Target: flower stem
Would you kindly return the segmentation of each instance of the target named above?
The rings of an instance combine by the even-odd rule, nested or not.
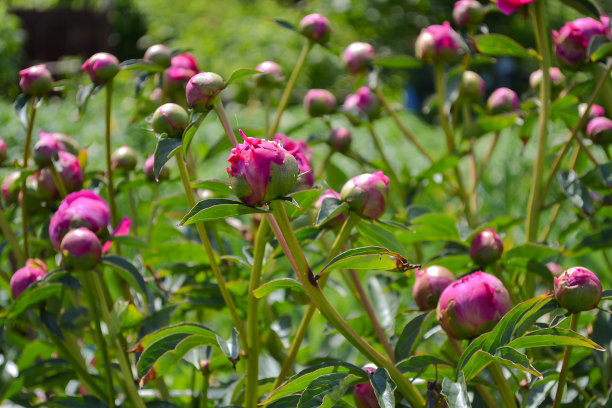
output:
[[[489,371],[491,374],[496,384],[499,389],[502,399],[504,403],[507,408],[517,408],[515,398],[508,381],[504,376],[500,366],[497,362],[492,362],[488,367]]]
[[[264,90],[264,106],[265,104],[264,113],[264,131],[263,133],[264,137],[268,135],[268,133],[270,125],[270,114],[271,100],[271,96],[270,91],[266,90],[265,92]]]
[[[156,182],[153,186],[153,195],[151,201],[151,207],[148,221],[147,223],[146,242],[150,244],[151,242],[151,238],[152,234],[153,226],[155,222],[156,214],[158,207],[159,187]]]
[[[258,401],[258,364],[259,342],[258,311],[258,300],[254,295],[254,291],[259,287],[261,279],[266,244],[270,228],[265,216],[261,221],[255,237],[254,245],[253,264],[249,283],[248,300],[247,323],[248,350],[247,353],[247,372],[245,398],[245,408],[256,408]]]
[[[474,387],[481,397],[485,403],[489,408],[496,408],[499,406],[495,400],[491,395],[488,390],[485,386],[481,384],[475,383]],[[460,341],[448,335],[448,340],[451,345],[455,351],[458,357],[461,357],[464,352],[463,348]]]
[[[21,186],[22,197],[21,200],[22,224],[22,230],[24,250],[24,255],[26,259],[29,258],[28,237],[28,220],[27,207],[26,180],[24,179]],[[24,152],[23,169],[27,169],[29,159],[31,142],[36,113],[36,102],[35,98],[32,98],[30,104],[30,111],[27,129],[26,132],[26,138]]]
[[[115,198],[115,194],[113,180],[113,175],[111,159],[111,107],[113,86],[113,82],[111,79],[106,86],[105,113],[105,143],[106,155],[107,177],[107,184],[111,217],[113,227],[117,228],[118,222],[118,218]],[[120,247],[116,244],[118,249]]]
[[[379,367],[385,368],[397,386],[399,391],[413,407],[425,407],[425,401],[416,388],[395,366],[392,362],[370,346],[368,342],[353,330],[326,298],[313,274],[292,228],[283,203],[278,200],[271,202],[270,206],[291,252],[296,260],[302,283],[313,303],[333,326],[356,348],[371,361]]]
[[[572,350],[572,346],[566,346],[564,353],[561,371],[559,375],[559,379],[556,393],[553,405],[553,408],[557,408],[560,406],[563,394],[565,383],[566,378],[569,366]],[[574,313],[571,315],[570,326],[570,330],[576,331],[578,325],[579,317],[580,313]]]
[[[228,290],[222,275],[209,239],[207,233],[204,223],[200,222],[195,224],[204,248],[210,263],[211,268],[215,277],[222,296],[231,314],[239,334],[240,342],[248,349],[248,344],[244,324],[238,315],[236,307]],[[196,203],[193,191],[191,187],[188,173],[184,161],[184,157],[180,148],[176,155],[176,159],[185,193],[190,207],[193,207]]]
[[[269,130],[268,134],[268,139],[272,139],[279,126],[281,117],[289,101],[290,96],[296,84],[299,75],[305,63],[308,54],[312,48],[313,44],[310,40],[303,47],[295,66],[281,97],[272,126]]]
[[[225,112],[220,96],[217,101],[214,105],[215,112],[216,112],[232,147],[234,147],[238,144],[237,140],[230,123]]]
[[[51,163],[48,167],[50,171],[57,188],[61,199],[65,198],[67,194],[66,188],[56,168],[55,163]]]
[[[15,235],[9,224],[6,220],[4,210],[0,205],[0,230],[2,233],[2,235],[6,240],[11,248],[14,255],[17,261],[18,265],[22,266],[25,265],[25,260],[24,253],[22,252]]]

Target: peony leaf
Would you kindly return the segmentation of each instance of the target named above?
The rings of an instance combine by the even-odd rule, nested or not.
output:
[[[322,202],[316,219],[315,226],[320,227],[330,220],[343,213],[348,212],[348,204],[344,202],[339,199],[332,197],[326,197]]]
[[[367,247],[357,248],[346,251],[333,258],[328,264],[324,266],[320,273],[329,272],[336,269],[374,270],[402,272],[419,267],[420,265],[411,264],[403,257],[399,254],[391,251],[386,248],[375,246],[369,246]]]
[[[487,35],[479,35],[474,38],[477,50],[483,54],[491,56],[507,56],[525,58],[534,58],[536,57],[520,44],[511,38],[500,34],[489,34]]]
[[[241,202],[222,198],[210,198],[199,202],[184,216],[179,225],[190,225],[196,223],[222,219],[246,214],[267,213],[270,211],[247,205]]]
[[[156,180],[159,181],[159,175],[163,167],[168,161],[178,150],[182,145],[182,140],[179,138],[160,138],[157,143],[156,149],[154,155],[154,175]]]

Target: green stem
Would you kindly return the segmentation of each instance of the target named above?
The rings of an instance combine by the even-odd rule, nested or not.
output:
[[[133,234],[138,237],[138,214],[136,200],[135,202],[134,196],[133,189],[129,189],[128,191],[128,195],[130,208],[132,227]],[[129,177],[128,180],[129,182]]]
[[[487,366],[500,392],[504,405],[508,408],[517,408],[515,398],[508,381],[504,376],[500,366],[497,362],[493,362]]]
[[[485,403],[489,408],[498,408],[498,404],[485,386],[481,384],[475,383],[474,387],[481,397]],[[463,348],[460,341],[448,335],[448,340],[455,352],[458,357],[461,357],[464,352]]]
[[[118,218],[115,198],[115,194],[113,180],[113,175],[111,159],[111,106],[113,86],[113,82],[111,79],[106,86],[105,113],[105,140],[107,175],[107,184],[109,200],[109,204],[112,223],[112,226],[116,228],[118,224]],[[118,244],[114,244],[119,248]]]
[[[81,274],[81,280],[84,292],[89,304],[93,319],[94,327],[94,337],[98,348],[102,355],[102,362],[104,366],[106,386],[107,386],[107,401],[110,407],[114,407],[114,390],[112,378],[112,369],[110,363],[107,346],[102,333],[100,321],[100,316],[98,308],[96,304],[96,297],[92,285],[91,279],[88,275],[96,272],[87,271]]]
[[[230,123],[225,112],[220,96],[217,101],[214,105],[215,112],[216,112],[232,147],[234,147],[238,144],[237,140]]]
[[[208,392],[210,381],[210,372],[207,368],[206,370],[201,370],[203,379],[202,392],[201,398],[200,401],[201,402],[200,407],[203,408],[207,408],[208,406]]]
[[[268,134],[270,123],[270,114],[271,98],[270,91],[265,90],[267,91],[264,91],[265,95],[264,96],[265,101],[264,102],[265,106],[264,115],[264,130],[263,134],[265,138]]]
[[[55,166],[55,163],[51,163],[48,167],[59,193],[61,199],[65,198],[67,194],[66,188]]]
[[[569,366],[572,350],[572,346],[566,346],[563,357],[562,367],[560,372],[556,395],[555,394],[555,399],[553,404],[553,408],[557,408],[560,406],[563,394],[565,383],[566,378]],[[579,317],[579,313],[574,313],[571,315],[570,326],[570,330],[576,331],[578,325]]]
[[[283,92],[275,117],[272,126],[269,130],[268,139],[273,139],[274,135],[279,127],[281,117],[289,101],[290,96],[296,84],[299,75],[305,63],[308,54],[312,48],[313,44],[310,40],[303,47],[292,73]]]
[[[17,239],[9,224],[6,220],[4,211],[2,207],[0,207],[0,231],[2,232],[2,236],[6,239],[14,254],[18,264],[21,266],[25,265],[25,259],[24,254],[19,246]]]
[[[26,180],[24,179],[21,186],[22,197],[21,201],[22,223],[22,230],[24,250],[24,255],[26,259],[29,258],[28,237],[28,220],[27,207]],[[23,164],[23,169],[27,169],[29,160],[31,142],[34,124],[37,110],[36,107],[36,98],[32,98],[30,104],[30,113],[26,133],[26,137]]]
[[[375,87],[373,90],[387,111],[391,116],[402,133],[427,159],[430,163],[434,163],[435,160],[420,143],[413,133],[407,128],[393,108],[382,92],[379,87]]]
[[[153,187],[153,195],[151,201],[151,208],[147,225],[146,242],[150,244],[154,221],[155,223],[156,214],[158,206],[158,202],[157,202],[159,195],[159,187],[156,182]]]
[[[248,350],[247,353],[247,372],[245,398],[245,404],[246,408],[256,408],[258,401],[258,364],[259,344],[258,307],[258,300],[254,295],[254,291],[259,287],[261,279],[266,244],[270,228],[266,218],[262,218],[255,237],[254,246],[253,264],[249,283],[248,300],[247,323]]]
[[[244,324],[238,315],[236,307],[228,290],[218,264],[211,244],[207,234],[206,228],[204,223],[200,222],[195,224],[204,248],[210,263],[211,268],[215,277],[222,296],[231,314],[239,334],[240,342],[248,349],[248,344]],[[193,208],[196,203],[193,191],[191,187],[188,173],[184,161],[182,150],[179,149],[176,155],[176,159],[180,174],[181,179],[189,206]]]
[[[369,123],[368,122],[367,127],[370,133],[374,144],[376,149],[380,156],[385,166],[385,169],[392,183],[393,187],[397,190],[401,200],[402,205],[398,206],[393,200],[389,200],[394,209],[397,213],[401,213],[405,212],[402,207],[406,196],[404,193],[403,187],[399,178],[393,168],[390,161],[388,159],[385,154],[379,138],[376,132],[373,124]]]
[[[299,277],[313,303],[333,326],[358,350],[371,361],[379,367],[385,368],[397,386],[399,391],[413,407],[425,407],[425,401],[416,388],[395,366],[392,362],[370,346],[370,344],[351,328],[343,318],[329,302],[323,293],[308,264],[301,247],[296,237],[286,213],[284,205],[280,200],[272,201],[270,206],[289,247],[289,251],[293,254],[298,267]]]

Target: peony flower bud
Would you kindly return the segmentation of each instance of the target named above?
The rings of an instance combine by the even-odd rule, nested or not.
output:
[[[471,71],[465,71],[462,76],[463,95],[468,98],[474,100],[481,100],[485,94],[486,86],[484,79],[480,75],[475,72]]]
[[[435,309],[441,294],[445,288],[455,281],[455,277],[447,268],[440,266],[431,266],[424,269],[417,269],[415,273],[415,282],[412,289],[412,295],[420,310],[428,310]]]
[[[588,47],[592,39],[596,36],[610,36],[609,25],[609,20],[607,16],[602,16],[600,21],[594,19],[590,17],[580,18],[565,24],[558,32],[553,29],[553,39],[555,51],[559,59],[571,67],[577,67],[587,61]]]
[[[331,189],[327,189],[319,198],[315,203],[314,206],[318,213],[321,208],[325,199],[330,198],[341,199],[341,194]],[[345,211],[340,214],[332,219],[327,221],[323,226],[329,228],[334,228],[338,227],[342,225],[346,219],[348,214],[346,213],[349,211]]]
[[[519,109],[519,102],[518,95],[512,90],[508,88],[503,87],[495,90],[489,97],[487,103],[487,108],[490,114],[497,114],[515,111]]]
[[[337,152],[344,153],[348,152],[352,139],[351,132],[347,128],[341,127],[332,130],[329,135],[327,143],[333,150]]]
[[[226,168],[230,178],[230,183],[234,193],[239,199],[250,205],[255,205],[263,203],[284,195],[290,192],[296,183],[299,172],[298,163],[294,157],[276,142],[246,137],[240,129],[244,142],[233,148],[228,159],[230,166]]]
[[[285,79],[282,68],[276,63],[272,61],[264,61],[258,65],[255,69],[261,73],[253,75],[256,86],[263,88],[276,88],[281,86]]]
[[[189,123],[189,117],[186,111],[179,105],[172,103],[166,103],[166,104],[159,106],[154,113],[152,119],[152,125],[154,132],[160,134],[164,133],[171,137],[182,137],[182,134]]]
[[[42,206],[42,202],[45,198],[41,196],[41,191],[42,189],[39,185],[39,181],[40,173],[37,172],[26,177],[25,182],[25,190],[23,193],[20,189],[18,192],[18,203],[21,207],[23,199],[25,192],[26,202],[26,209],[29,214],[39,213],[43,207]]]
[[[598,304],[602,293],[602,287],[599,279],[591,270],[581,267],[573,267],[568,269],[559,276],[554,278],[554,291],[555,297],[561,306],[572,312],[577,312],[594,309]]]
[[[33,159],[39,167],[45,167],[51,164],[53,160],[57,160],[59,151],[66,151],[67,149],[65,145],[62,141],[55,137],[56,134],[52,133],[47,133],[41,130],[39,141],[34,145],[33,154]]]
[[[175,67],[182,68],[197,72],[199,71],[195,57],[191,53],[187,52],[186,53],[182,53],[172,57],[170,66]]]
[[[590,120],[587,125],[587,134],[595,144],[602,145],[606,145],[612,142],[612,120],[605,117],[597,117]]]
[[[78,190],[82,187],[84,180],[84,172],[77,158],[68,152],[60,151],[58,153],[59,164],[56,168],[63,183],[68,193]],[[46,200],[54,200],[59,198],[59,191],[49,168],[43,168],[38,174],[38,191],[41,197]]]
[[[119,70],[119,61],[114,55],[104,52],[93,54],[81,67],[81,69],[87,72],[92,82],[98,85],[104,84],[113,79]]]
[[[496,262],[500,258],[503,251],[503,242],[494,229],[489,229],[485,229],[474,237],[471,243],[469,253],[474,263],[481,266],[485,266]]]
[[[19,74],[21,78],[19,84],[23,92],[23,93],[39,97],[44,95],[51,90],[52,84],[52,78],[51,73],[47,70],[46,65],[42,64],[29,67],[20,71]]]
[[[550,72],[551,84],[554,87],[558,87],[563,85],[565,81],[565,77],[561,71],[558,67],[551,67],[549,71]],[[531,73],[529,80],[529,85],[530,83],[531,88],[538,89],[540,86],[542,79],[542,73],[541,68]]]
[[[0,164],[4,162],[6,160],[7,156],[6,147],[7,147],[6,142],[2,139],[0,137]]]
[[[354,385],[353,391],[353,395],[355,402],[357,408],[381,408],[375,394],[374,390],[370,382]],[[372,374],[376,371],[376,367],[372,365],[367,365],[362,368],[368,373]]]
[[[477,271],[450,284],[442,293],[439,300],[436,313],[438,321],[448,335],[458,339],[471,339],[492,329],[501,318],[511,309],[511,303],[509,293],[500,280],[494,276],[483,272]]]
[[[48,271],[47,267],[44,262],[39,259],[27,259],[25,266],[17,270],[10,279],[10,286],[13,299],[17,299],[23,292],[35,282],[44,278],[44,277]]]
[[[497,0],[497,6],[501,12],[507,15],[513,14],[517,10],[525,5],[526,5],[536,0]]]
[[[350,74],[358,74],[367,72],[371,69],[375,58],[376,58],[376,52],[373,46],[368,43],[362,42],[354,42],[345,49],[342,55],[342,60]]]
[[[297,162],[299,170],[299,174],[303,174],[303,176],[298,178],[298,182],[294,189],[309,188],[314,185],[314,177],[310,163],[312,159],[312,149],[308,146],[304,140],[294,141],[283,134],[275,134],[275,141],[281,145],[286,150],[293,155]]]
[[[350,209],[366,217],[373,219],[379,218],[384,212],[388,203],[389,183],[389,179],[381,170],[372,174],[366,173],[355,177],[346,182],[340,192],[342,200],[348,203]]]
[[[52,217],[49,226],[49,237],[54,249],[59,250],[62,238],[72,227],[86,227],[96,234],[99,234],[107,229],[110,217],[109,208],[105,200],[91,190],[82,190],[67,195],[60,205],[58,209]]]
[[[372,120],[378,116],[381,106],[378,98],[367,86],[363,86],[354,94],[350,94],[347,96],[343,105],[343,110],[348,113],[350,120],[355,121],[350,117],[360,117]]]
[[[209,72],[202,72],[192,77],[187,84],[186,89],[186,96],[188,104],[191,107],[196,111],[203,112],[212,109],[218,95],[225,86],[225,83],[222,77],[215,73]]]
[[[63,260],[65,266],[79,270],[89,270],[96,266],[100,261],[102,252],[102,247],[99,239],[95,233],[84,227],[71,230],[67,233],[61,241],[60,250]]]
[[[129,172],[135,169],[137,162],[137,153],[130,146],[124,145],[119,148],[112,153],[111,158],[111,163],[112,169],[125,172]]]
[[[546,264],[546,266],[551,273],[552,274],[557,277],[561,275],[563,272],[563,268],[559,264],[552,262],[550,262]]]
[[[5,204],[9,205],[16,202],[18,198],[20,187],[17,182],[20,177],[20,171],[14,171],[7,174],[4,179],[2,183],[1,189]]]
[[[154,155],[152,155],[147,158],[143,167],[143,171],[147,179],[151,181],[155,181],[154,170]],[[169,179],[169,171],[168,166],[164,165],[161,170],[159,176],[159,181]]]
[[[165,45],[161,44],[157,44],[149,47],[146,51],[144,55],[144,60],[150,62],[154,63],[163,67],[166,68],[170,67],[171,63],[171,53],[169,49]]]
[[[311,117],[319,117],[333,112],[337,104],[335,96],[329,91],[322,89],[311,89],[306,94],[303,101],[305,109]]]
[[[464,27],[475,26],[481,22],[485,13],[485,9],[479,1],[475,0],[460,0],[455,2],[452,14],[454,22],[460,27]]]
[[[417,38],[415,45],[415,50],[417,58],[426,63],[431,64],[447,63],[454,62],[460,59],[469,49],[459,34],[452,29],[449,22],[445,21],[442,25],[432,25],[423,29]]]
[[[590,120],[596,117],[601,117],[605,116],[605,110],[601,105],[593,104],[591,107],[588,115],[588,119]],[[583,103],[578,105],[578,109],[580,117],[581,116],[583,116],[585,112],[588,105],[587,103]]]
[[[313,42],[324,45],[328,42],[332,31],[329,20],[321,14],[311,14],[304,17],[300,22],[298,28],[299,32]]]

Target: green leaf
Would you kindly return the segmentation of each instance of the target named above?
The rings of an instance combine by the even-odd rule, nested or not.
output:
[[[280,26],[289,30],[293,31],[297,31],[297,28],[292,24],[284,20],[276,18],[273,19],[273,23],[274,22]]]
[[[444,378],[442,382],[442,388],[441,392],[446,398],[446,402],[449,408],[471,408],[468,395],[464,376],[461,371],[458,376],[458,382],[453,382],[447,378]]]
[[[395,408],[395,398],[394,393],[396,386],[390,377],[386,369],[380,367],[373,373],[368,373],[370,380],[370,382],[373,388],[379,404],[381,408]]]
[[[550,328],[533,331],[528,333],[524,336],[516,339],[507,344],[508,346],[516,349],[536,347],[557,346],[572,346],[585,347],[601,351],[605,350],[604,348],[587,338],[575,332],[568,329],[558,328]]]
[[[603,192],[607,192],[612,186],[612,161],[604,164],[599,165],[582,176],[580,179],[586,186],[595,189],[603,190]]]
[[[567,95],[557,99],[551,105],[551,118],[555,119],[559,119],[563,120],[565,124],[569,127],[574,127],[578,123],[579,117],[579,113],[575,106],[579,103],[578,97],[572,95]]]
[[[144,297],[145,301],[147,300],[148,296],[146,285],[142,276],[136,267],[131,262],[124,258],[116,255],[104,255],[102,258],[102,262],[115,268],[121,277],[127,282]]]
[[[404,245],[410,243],[428,241],[451,241],[463,244],[458,231],[455,218],[448,215],[437,213],[428,213],[415,218],[412,222],[410,231],[401,232],[400,239]]]
[[[482,350],[477,351],[467,364],[463,368],[463,373],[467,382],[471,381],[474,378],[485,368],[491,363],[494,362],[513,368],[519,369],[530,373],[539,377],[541,377],[541,373],[534,368],[528,358],[523,354],[509,347],[500,347],[494,356]]]
[[[389,231],[379,224],[370,222],[361,222],[356,226],[360,234],[359,240],[368,245],[379,246],[384,247],[399,253],[405,253],[406,250],[393,233]]]
[[[464,139],[475,139],[492,132],[499,132],[510,127],[516,123],[519,116],[515,113],[509,113],[503,114],[489,116],[489,115],[479,117],[478,119],[465,126],[462,134]]]
[[[457,165],[460,160],[458,156],[454,155],[450,155],[444,157],[430,166],[418,175],[417,178],[421,180],[430,180],[437,174],[443,174],[448,170],[453,169]]]
[[[119,69],[123,71],[135,71],[158,72],[163,72],[165,68],[162,66],[152,62],[147,61],[140,59],[132,59],[121,62],[119,65]]]
[[[210,111],[209,110],[199,113],[195,112],[191,112],[190,116],[190,120],[188,125],[183,132],[182,137],[183,150],[185,154],[186,154],[194,137],[202,123]]]
[[[589,45],[589,53],[591,61],[596,62],[608,57],[612,56],[612,42],[604,36],[596,36],[591,42]]]
[[[96,85],[92,83],[83,87],[79,87],[79,89],[76,94],[76,98],[79,117],[78,115],[79,121],[84,114],[86,110],[87,104],[90,97],[93,96]]]
[[[611,247],[612,245],[612,228],[608,228],[594,233],[585,237],[573,248],[573,252],[577,253],[594,251]]]
[[[15,318],[26,310],[32,308],[30,307],[50,297],[59,295],[62,291],[63,285],[54,282],[53,284],[33,285],[28,288],[14,301],[11,304],[8,308],[0,312],[0,317],[10,319]]]
[[[528,243],[528,244],[519,245],[504,253],[504,259],[508,260],[509,259],[519,258],[532,259],[539,261],[543,261],[555,255],[559,254],[561,250],[552,248],[548,246],[539,244]]]
[[[348,204],[344,202],[339,199],[332,197],[327,197],[321,202],[321,207],[318,212],[315,225],[317,227],[321,227],[327,222],[344,213],[346,217],[348,210]]]
[[[594,213],[594,206],[592,198],[588,189],[581,181],[576,172],[572,170],[558,173],[558,179],[561,185],[562,190],[572,204],[573,204],[587,215],[591,217]]]
[[[194,323],[179,323],[179,324],[168,326],[158,330],[145,336],[135,345],[128,350],[128,352],[135,352],[140,353],[149,347],[154,343],[168,336],[175,334],[183,334],[188,335],[192,334],[203,335],[209,335],[216,345],[216,333],[205,326]]]
[[[415,355],[408,358],[399,362],[396,367],[403,373],[412,372],[418,372],[431,365],[444,365],[452,367],[453,364],[447,361],[435,356],[431,355]]]
[[[432,320],[427,318],[436,314],[432,312],[425,312],[420,314],[419,314],[405,325],[396,343],[394,353],[397,361],[403,360],[412,354],[416,345],[418,344],[418,340],[428,328],[426,323]]]
[[[270,212],[256,207],[250,206],[240,202],[228,199],[220,198],[210,198],[199,202],[184,216],[179,225],[189,225],[201,222],[223,219],[247,214],[266,213]]]
[[[500,34],[490,34],[486,35],[479,35],[474,38],[477,50],[483,54],[491,56],[507,56],[525,58],[535,58],[533,54],[532,54],[520,44],[511,38]]]
[[[411,264],[399,254],[382,247],[370,246],[368,247],[356,248],[343,252],[335,257],[322,269],[320,273],[326,272],[328,273],[336,269],[374,270],[403,272],[420,266]]]
[[[322,375],[311,382],[303,392],[298,404],[296,408],[333,408],[351,386],[363,382],[360,378],[349,373],[331,373]]]
[[[150,249],[151,247],[147,242],[140,238],[135,236],[129,235],[118,235],[110,237],[112,241],[121,245],[122,246],[126,246],[143,249]]]
[[[168,161],[178,150],[182,144],[182,140],[179,138],[162,138],[158,140],[156,148],[154,155],[154,171],[155,179],[159,182],[159,175],[163,167]]]
[[[302,214],[310,208],[318,199],[320,195],[321,191],[320,187],[310,189],[302,190],[289,194],[288,197],[293,199],[299,204],[299,208],[294,206],[285,206],[288,217],[291,219],[295,218]]]
[[[303,293],[307,293],[301,284],[301,283],[293,279],[289,278],[280,278],[265,283],[253,291],[253,296],[259,299],[266,296],[271,293],[277,290],[282,289],[289,289],[298,291]]]
[[[612,299],[612,289],[607,289],[609,290],[604,290],[602,293],[601,300],[608,299]]]
[[[421,67],[422,65],[421,61],[413,57],[409,56],[401,55],[397,55],[399,56],[384,57],[376,59],[373,64],[380,67],[394,69],[412,69]]]
[[[230,77],[226,82],[225,88],[226,87],[228,86],[232,83],[238,79],[260,73],[260,71],[254,69],[246,68],[240,68],[235,70],[231,73]]]
[[[214,179],[209,179],[207,180],[195,181],[191,183],[192,189],[203,189],[212,191],[216,193],[222,194],[227,196],[232,194],[232,190],[228,184],[228,183],[222,180]]]
[[[603,13],[595,4],[589,0],[561,0],[561,2],[577,11],[582,14],[598,19]]]

